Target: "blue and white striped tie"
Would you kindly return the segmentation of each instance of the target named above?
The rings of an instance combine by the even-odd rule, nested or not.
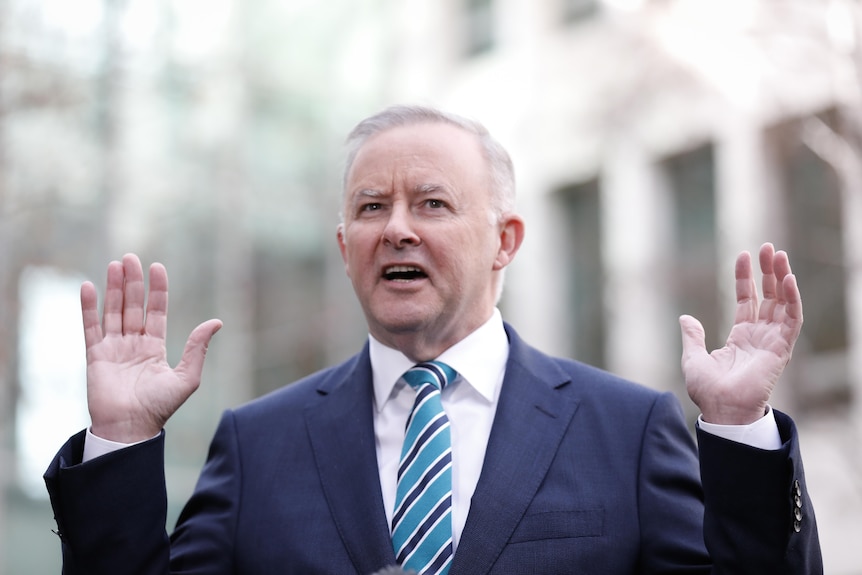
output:
[[[441,390],[456,378],[456,372],[442,362],[433,361],[417,364],[402,376],[416,391],[416,399],[408,421],[398,472],[395,507],[392,523],[392,539],[397,561],[405,570],[412,569],[420,575],[444,575],[448,573],[453,555],[451,516],[452,463],[449,421],[441,405]]]

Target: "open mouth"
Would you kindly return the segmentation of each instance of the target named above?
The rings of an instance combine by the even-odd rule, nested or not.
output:
[[[384,269],[383,277],[387,280],[394,281],[409,281],[426,278],[427,274],[420,268],[415,266],[390,266]]]

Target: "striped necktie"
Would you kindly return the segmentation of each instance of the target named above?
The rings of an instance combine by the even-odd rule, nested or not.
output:
[[[406,431],[398,472],[395,507],[392,523],[392,539],[398,564],[404,568],[414,570],[420,575],[444,575],[448,573],[453,554],[451,516],[451,470],[452,464],[449,422],[441,403],[441,390],[456,378],[457,373],[444,363],[435,361],[417,364],[402,376],[408,384],[417,391],[413,408],[407,422]]]

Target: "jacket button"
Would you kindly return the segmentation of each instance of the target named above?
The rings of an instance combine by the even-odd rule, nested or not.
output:
[[[799,481],[794,479],[793,490],[793,499],[794,509],[793,514],[794,518],[793,525],[794,532],[799,533],[801,530],[801,523],[803,519],[802,506],[803,508],[802,495],[802,489]]]

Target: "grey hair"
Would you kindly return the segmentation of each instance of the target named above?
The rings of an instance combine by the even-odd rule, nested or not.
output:
[[[505,214],[513,212],[515,208],[515,180],[513,163],[508,153],[499,142],[495,140],[481,123],[461,116],[422,106],[392,106],[362,121],[351,131],[346,140],[347,153],[342,185],[345,192],[350,171],[360,149],[371,137],[394,128],[425,123],[444,123],[460,128],[476,136],[488,165],[492,188],[491,193],[493,214],[499,219]]]

